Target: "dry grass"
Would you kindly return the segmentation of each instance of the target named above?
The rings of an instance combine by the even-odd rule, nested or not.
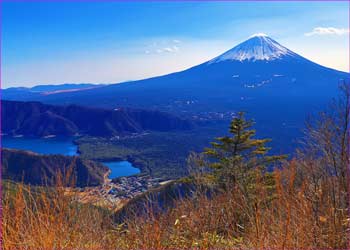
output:
[[[4,249],[186,249],[190,248],[211,249],[264,249],[346,249],[349,229],[349,218],[345,201],[347,193],[338,188],[339,193],[332,193],[332,184],[340,182],[334,177],[329,177],[319,180],[317,191],[309,176],[299,176],[302,172],[299,168],[305,169],[305,163],[292,161],[284,170],[274,172],[273,185],[267,185],[262,174],[256,171],[253,185],[247,192],[238,185],[233,185],[227,190],[209,197],[197,192],[193,197],[177,201],[174,207],[165,212],[157,213],[150,206],[144,216],[137,218],[131,218],[122,225],[115,226],[106,212],[97,208],[75,203],[73,197],[64,195],[64,189],[59,185],[52,189],[42,188],[31,189],[30,187],[19,184],[15,191],[8,187],[3,197],[3,241]],[[341,197],[341,201],[334,203],[334,196]]]
[[[261,182],[258,176],[254,191],[248,194],[237,186],[232,186],[230,190],[210,198],[204,195],[200,195],[194,198],[179,201],[174,208],[157,216],[152,213],[137,220],[129,221],[128,230],[124,237],[130,248],[137,249],[185,249],[196,247],[203,249],[333,249],[348,249],[349,217],[346,208],[333,206],[331,189],[327,186],[333,181],[331,177],[320,185],[324,187],[317,193],[309,192],[313,187],[309,181],[297,179],[297,163],[293,161],[289,167],[282,171],[275,171],[274,176],[275,184],[273,190]],[[316,204],[318,206],[316,214],[315,208]],[[318,204],[320,199],[322,205]]]
[[[58,185],[53,188],[38,187],[34,188],[21,184],[14,184],[7,182],[7,186],[3,195],[3,217],[2,225],[3,249],[107,249],[111,243],[110,236],[111,223],[105,212],[95,207],[79,204],[75,202],[73,197],[64,195],[65,190],[64,185]]]

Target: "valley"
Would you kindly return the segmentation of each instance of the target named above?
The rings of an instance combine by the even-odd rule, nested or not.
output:
[[[121,161],[120,154],[109,154],[109,160],[105,161],[93,159],[93,161],[85,158],[78,154],[78,145],[72,143],[75,138],[34,138],[3,136],[2,139],[2,175],[5,180],[9,180],[21,182],[35,186],[55,186],[58,174],[63,174],[73,167],[73,176],[69,177],[69,183],[64,183],[66,196],[74,196],[74,199],[82,203],[92,204],[112,210],[120,208],[131,199],[149,190],[160,186],[163,179],[152,177],[146,173],[139,174],[140,170],[127,161]],[[142,135],[124,138],[124,140],[132,138],[138,138]],[[85,176],[86,170],[82,169],[87,168],[87,176]]]
[[[96,137],[82,137],[75,140],[81,157],[93,160],[103,161],[118,160],[126,160],[130,162],[135,166],[141,169],[141,173],[146,173],[153,177],[160,178],[164,180],[186,176],[188,174],[187,163],[187,158],[190,152],[201,152],[204,148],[208,146],[212,138],[219,136],[218,131],[221,128],[224,132],[227,127],[227,123],[218,123],[215,127],[209,126],[199,126],[190,131],[174,132],[154,132],[142,136],[131,138],[115,139]]]
[[[109,210],[117,212],[126,204],[131,200],[136,198],[147,192],[161,187],[166,184],[172,181],[170,180],[166,181],[162,181],[158,178],[153,178],[146,174],[139,175],[126,177],[121,177],[112,181],[108,180],[103,184],[95,187],[75,188],[67,188],[65,191],[67,196],[73,196],[75,200],[84,204],[93,204],[93,205],[109,209]]]

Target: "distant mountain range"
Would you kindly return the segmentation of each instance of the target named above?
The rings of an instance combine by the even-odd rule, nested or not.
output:
[[[108,168],[99,163],[77,157],[58,155],[42,155],[34,153],[34,152],[10,149],[1,149],[1,169],[3,178],[34,185],[54,185],[57,179],[56,180],[58,171],[62,174],[67,173],[70,167],[73,169],[72,178],[74,177],[75,184],[79,187],[100,185],[104,183],[105,176],[109,170]]]
[[[42,96],[61,93],[74,92],[86,90],[90,89],[94,89],[99,87],[106,86],[105,84],[97,84],[83,83],[79,84],[69,83],[64,83],[66,84],[50,85],[39,85],[32,87],[13,87],[7,88],[2,90],[5,94],[7,97],[7,99],[18,99],[18,96],[21,96],[21,98],[29,99],[36,98]]]
[[[59,106],[47,105],[37,102],[2,101],[2,133],[11,135],[42,136],[56,135],[61,136],[86,135],[97,136],[110,136],[123,135],[133,133],[138,133],[150,130],[160,131],[181,130],[187,130],[192,128],[193,124],[188,121],[166,113],[157,111],[150,111],[131,109],[126,109],[108,110],[74,105],[64,106]]]

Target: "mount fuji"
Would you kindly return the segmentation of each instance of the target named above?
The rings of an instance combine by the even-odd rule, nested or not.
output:
[[[19,100],[34,100],[56,104],[63,104],[73,103],[91,106],[101,106],[105,108],[114,108],[120,106],[147,107],[170,111],[214,111],[229,110],[248,107],[250,103],[258,102],[267,99],[277,105],[281,98],[290,102],[295,102],[297,98],[305,98],[305,100],[325,100],[336,95],[339,82],[345,79],[349,79],[349,73],[342,72],[319,65],[295,53],[264,34],[257,34],[222,54],[206,62],[183,71],[153,78],[103,86],[96,88],[83,90],[75,92],[59,92],[48,95],[40,94],[33,96],[23,95],[23,91],[16,95],[11,89],[11,94],[5,89],[2,94],[4,99]]]
[[[232,49],[208,62],[211,63],[215,63],[228,60],[237,61],[242,61],[249,60],[247,61],[268,60],[266,61],[275,60],[284,57],[298,57],[297,54],[284,47],[274,40],[264,34],[260,33],[260,34],[253,35],[250,39],[245,42],[240,44]]]
[[[338,86],[340,82],[349,80],[349,74],[319,65],[295,53],[264,34],[257,34],[222,54],[206,62],[183,71],[152,78],[124,83],[116,84],[74,92],[66,92],[48,95],[38,95],[30,99],[53,104],[65,104],[72,103],[90,106],[98,106],[106,108],[115,108],[121,106],[125,106],[137,108],[152,108],[179,114],[184,117],[204,117],[203,119],[226,117],[225,114],[243,110],[256,119],[266,133],[280,131],[278,137],[293,134],[285,128],[298,130],[302,127],[307,114],[321,109],[334,97],[338,95]],[[7,95],[4,89],[3,99],[22,100],[26,98],[19,95]]]

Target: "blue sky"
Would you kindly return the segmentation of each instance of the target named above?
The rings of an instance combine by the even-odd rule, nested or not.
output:
[[[210,59],[231,48],[255,33],[265,33],[290,49],[310,59],[323,65],[345,71],[349,71],[349,2],[189,2],[83,2],[2,2],[2,87],[21,86],[31,86],[39,84],[55,84],[71,82],[113,83],[144,78],[182,70]]]

